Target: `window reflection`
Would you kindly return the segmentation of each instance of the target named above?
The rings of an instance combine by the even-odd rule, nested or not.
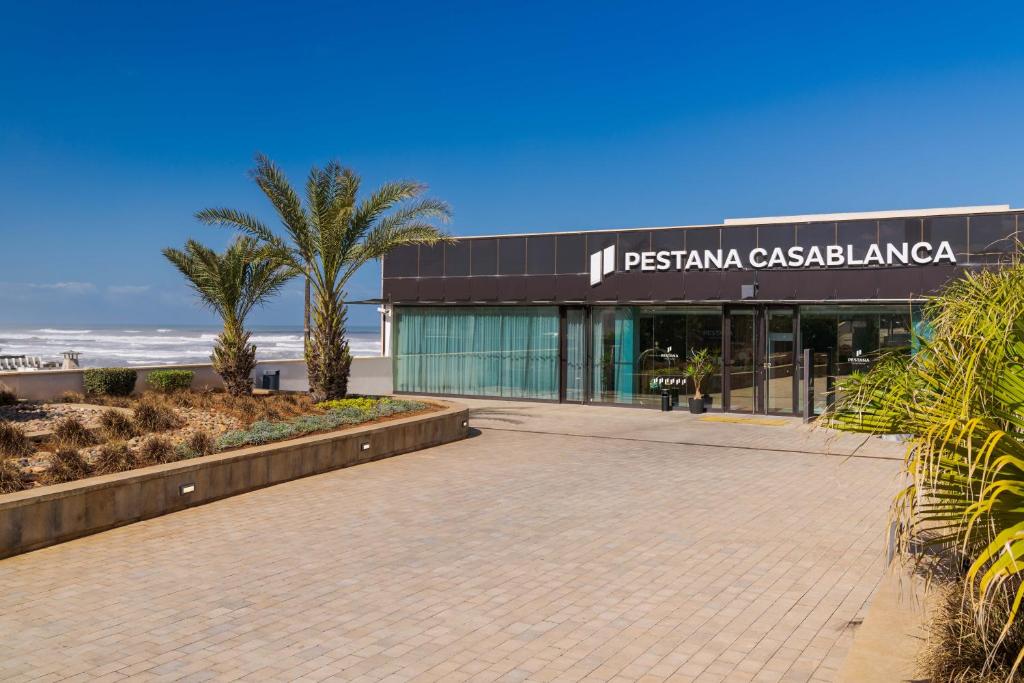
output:
[[[923,228],[923,239],[937,245],[941,241],[948,241],[954,252],[959,256],[964,256],[968,253],[967,236],[967,218],[954,216],[925,218]]]
[[[812,349],[814,366],[814,413],[819,414],[826,408],[834,381],[847,377],[855,372],[868,370],[881,351],[904,350],[909,354],[912,343],[912,321],[916,307],[900,305],[863,307],[849,306],[803,306],[800,310],[800,337],[801,349]]]
[[[978,263],[995,263],[1005,260],[1006,255],[1014,253],[1016,249],[1016,237],[1015,216],[1011,214],[999,215],[971,216],[969,222],[969,244],[972,261]]]
[[[837,241],[840,246],[851,245],[855,258],[862,259],[866,254],[868,247],[872,244],[877,243],[878,233],[877,221],[847,221],[838,223],[837,232]]]

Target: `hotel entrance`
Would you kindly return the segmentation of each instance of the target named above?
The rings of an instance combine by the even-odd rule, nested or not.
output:
[[[725,343],[722,358],[723,392],[723,410],[735,412],[774,414],[793,414],[799,411],[798,319],[797,308],[790,306],[736,306],[726,308],[723,322]]]

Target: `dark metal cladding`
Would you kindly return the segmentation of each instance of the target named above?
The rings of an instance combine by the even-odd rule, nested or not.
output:
[[[1022,211],[983,214],[780,224],[573,232],[531,235],[459,238],[454,244],[398,248],[383,260],[383,298],[393,303],[492,304],[568,303],[801,302],[824,301],[905,301],[923,298],[960,273],[1006,261],[1016,250]],[[708,270],[625,271],[621,255],[626,252],[737,249],[743,254],[755,247],[767,249],[851,244],[856,258],[862,258],[870,245],[921,241],[949,241],[959,264],[746,269]],[[603,276],[599,286],[590,286],[591,256],[613,245],[616,249],[615,272]],[[742,297],[744,285],[755,285],[753,299]]]

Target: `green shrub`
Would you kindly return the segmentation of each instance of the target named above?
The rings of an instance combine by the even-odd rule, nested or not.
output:
[[[425,408],[426,404],[414,401],[384,398],[382,399],[345,399],[338,401],[325,402],[319,405],[339,404],[345,407],[332,408],[322,415],[306,415],[280,422],[258,421],[252,424],[248,429],[232,431],[221,436],[217,442],[220,449],[269,443],[316,432],[333,430],[343,427],[357,425],[378,418]],[[367,403],[348,403],[351,401],[369,401],[370,407],[366,408]]]
[[[100,424],[102,432],[107,439],[114,440],[118,440],[129,439],[135,435],[135,429],[131,420],[119,410],[111,409],[106,409],[100,416]]]
[[[127,396],[133,393],[137,378],[137,372],[129,368],[90,368],[83,371],[83,381],[86,394],[108,396]]]
[[[25,457],[30,455],[35,451],[34,446],[23,429],[16,425],[6,421],[0,421],[0,457],[6,458],[19,457]]]
[[[173,429],[181,425],[182,421],[179,415],[169,406],[149,400],[143,400],[138,403],[133,412],[133,423],[139,432],[152,432]]]
[[[78,480],[91,474],[92,468],[77,449],[62,447],[49,456],[49,469],[46,473],[45,478],[48,483],[60,483]]]
[[[11,493],[25,489],[25,484],[22,478],[20,468],[15,462],[5,459],[0,461],[0,494],[7,493]]]
[[[83,422],[77,417],[72,415],[64,418],[58,422],[53,431],[54,437],[59,446],[64,447],[78,448],[91,445],[95,442],[95,438]]]
[[[318,403],[317,407],[327,410],[332,410],[348,408],[354,408],[368,411],[373,409],[380,399],[364,397],[355,397],[351,398],[339,399]]]
[[[95,467],[98,472],[106,474],[130,470],[139,466],[139,462],[135,453],[123,441],[114,441],[101,446],[96,456]]]
[[[16,393],[8,386],[6,384],[0,383],[0,406],[5,405],[12,405],[17,403],[18,399]]]
[[[148,374],[147,383],[155,390],[164,393],[169,393],[190,389],[194,376],[194,372],[190,370],[175,369],[153,370]]]

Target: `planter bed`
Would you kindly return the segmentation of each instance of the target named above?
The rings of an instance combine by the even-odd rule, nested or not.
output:
[[[235,398],[216,392],[184,392],[170,395],[147,395],[124,398],[96,398],[93,403],[50,403],[28,402],[0,408],[0,427],[20,431],[28,442],[14,448],[0,436],[0,493],[6,493],[189,458],[382,420],[393,416],[433,410],[437,407],[423,402],[381,398],[359,397],[330,404],[315,404],[304,394],[280,394]],[[61,435],[61,422],[78,421],[77,439]],[[113,427],[103,425],[104,417],[115,420]],[[148,410],[149,419],[140,418],[140,411]]]
[[[157,465],[0,495],[0,557],[10,556],[271,485],[445,443],[466,437],[468,433],[468,410],[461,405],[438,401],[413,414],[394,415],[353,427]]]

